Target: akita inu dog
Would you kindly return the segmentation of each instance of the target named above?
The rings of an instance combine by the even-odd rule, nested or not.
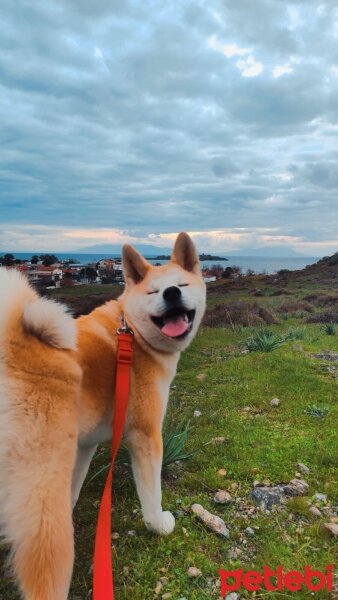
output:
[[[170,384],[175,374],[180,352],[187,347],[195,335],[204,312],[206,292],[195,248],[188,234],[180,233],[176,241],[170,262],[162,266],[152,266],[129,245],[123,247],[123,268],[126,285],[121,297],[96,309],[90,314],[75,320],[60,305],[38,296],[23,277],[13,271],[0,270],[0,518],[1,532],[11,547],[11,565],[24,598],[28,600],[66,600],[70,583],[73,561],[72,508],[76,502],[97,444],[110,439],[114,401],[115,361],[117,338],[116,331],[123,316],[135,333],[130,395],[125,434],[131,453],[133,472],[146,526],[159,534],[168,534],[174,530],[175,520],[170,511],[163,511],[161,501],[162,424],[167,404]]]

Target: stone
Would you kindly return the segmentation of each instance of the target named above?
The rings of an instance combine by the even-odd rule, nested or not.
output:
[[[242,554],[242,550],[240,548],[236,547],[235,548],[231,548],[229,552],[229,557],[230,559],[235,560]]]
[[[227,470],[223,468],[222,468],[218,470],[217,473],[218,475],[223,477],[226,476],[227,472]]]
[[[155,595],[159,595],[161,591],[163,586],[161,582],[159,580],[157,583],[154,591]]]
[[[230,493],[224,490],[218,490],[214,496],[214,498],[213,499],[216,504],[226,504],[232,501],[232,497],[231,497]]]
[[[289,484],[283,486],[284,490],[284,493],[289,496],[306,496],[309,490],[309,486],[305,480],[294,478],[296,479],[291,480]]]
[[[310,473],[310,469],[304,464],[300,462],[298,462],[297,465],[297,469],[302,473],[308,475]]]
[[[205,509],[199,504],[193,504],[191,508],[193,513],[211,530],[217,534],[223,537],[228,538],[230,537],[230,533],[223,520],[218,516],[211,513]]]
[[[271,406],[273,407],[277,407],[281,404],[281,400],[277,398],[273,398],[270,403]]]
[[[211,443],[216,444],[220,444],[225,442],[226,440],[226,438],[224,437],[215,437],[211,439]]]
[[[199,569],[193,566],[190,566],[188,570],[188,576],[191,578],[196,578],[201,576],[202,575],[202,571]]]
[[[232,592],[228,594],[227,593],[225,600],[239,600],[240,596],[236,592]]]
[[[324,524],[324,528],[328,531],[336,538],[338,537],[338,524],[330,522],[331,523],[326,523]]]
[[[315,493],[313,497],[316,501],[322,502],[326,502],[327,500],[327,495],[322,493]]]
[[[201,411],[197,410],[194,410],[193,416],[196,417],[200,417],[202,415]]]
[[[172,594],[168,592],[168,593],[163,594],[162,596],[162,600],[170,600],[168,599],[172,598]]]
[[[262,509],[269,510],[275,505],[279,505],[285,502],[285,495],[282,486],[277,486],[275,487],[255,487],[251,493],[251,497],[257,505],[259,505]]]
[[[206,379],[207,375],[205,373],[201,373],[196,376],[196,380],[200,381],[204,381]]]
[[[309,511],[313,516],[320,517],[322,516],[322,514],[319,509],[315,506],[310,506]]]
[[[255,534],[254,530],[250,527],[247,527],[245,530],[245,532],[248,536],[253,537]]]

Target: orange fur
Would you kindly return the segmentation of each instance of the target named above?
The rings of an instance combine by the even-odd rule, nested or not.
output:
[[[4,315],[0,315],[0,381],[2,388],[0,399],[0,525],[12,551],[12,565],[25,600],[66,600],[70,582],[73,558],[73,541],[71,507],[76,501],[97,443],[109,439],[115,402],[114,392],[117,331],[123,313],[135,334],[130,396],[125,434],[130,448],[135,479],[146,526],[159,533],[170,533],[175,525],[172,514],[162,510],[161,499],[162,424],[166,408],[170,383],[174,377],[181,350],[187,346],[195,334],[205,307],[205,288],[199,270],[195,249],[186,234],[180,234],[174,248],[173,261],[165,266],[153,267],[128,246],[124,250],[125,291],[118,301],[112,301],[76,321],[77,349],[72,349],[72,324],[67,315],[54,306],[49,320],[48,307],[43,303],[43,316],[39,322],[38,296],[22,280],[11,278],[6,282],[18,291],[8,296]],[[163,303],[162,291],[169,286],[182,286],[182,297],[189,308],[197,311],[190,332],[184,340],[166,339],[150,318],[152,314],[160,314]],[[60,324],[55,322],[55,314],[59,311]]]

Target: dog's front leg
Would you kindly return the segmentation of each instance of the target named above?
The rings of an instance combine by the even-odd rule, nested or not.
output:
[[[126,431],[126,435],[131,455],[133,472],[137,490],[140,499],[144,521],[147,528],[159,534],[170,534],[173,530],[175,526],[175,519],[171,512],[162,510],[161,474],[163,449],[162,438],[160,427],[150,432],[134,426]]]

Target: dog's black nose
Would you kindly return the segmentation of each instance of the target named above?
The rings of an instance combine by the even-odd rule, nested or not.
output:
[[[181,291],[178,287],[174,286],[173,286],[166,288],[163,293],[164,300],[168,302],[174,302],[180,299],[181,295]]]

